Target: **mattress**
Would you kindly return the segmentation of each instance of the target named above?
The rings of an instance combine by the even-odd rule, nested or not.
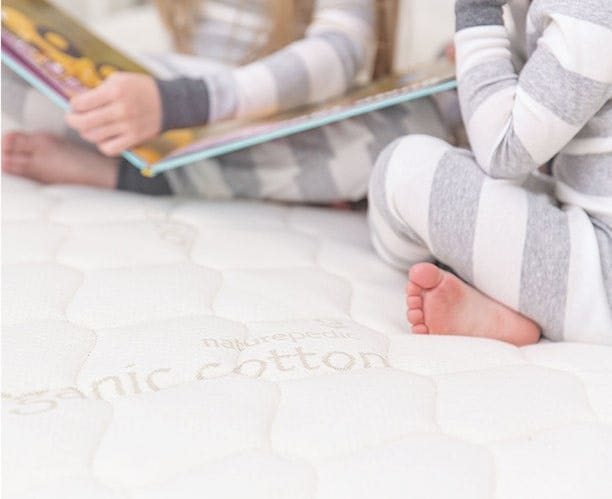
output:
[[[2,497],[6,499],[146,499],[177,498],[330,499],[403,498],[454,499],[610,499],[612,488],[612,347],[546,342],[523,348],[485,339],[412,335],[404,319],[403,294],[405,276],[382,263],[371,248],[364,213],[248,202],[218,202],[141,196],[72,186],[44,186],[6,175],[2,180]]]

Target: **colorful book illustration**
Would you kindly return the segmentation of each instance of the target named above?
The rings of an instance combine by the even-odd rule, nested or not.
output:
[[[153,176],[163,171],[317,127],[396,104],[451,89],[456,87],[453,68],[446,64],[437,64],[406,75],[387,77],[355,90],[342,97],[265,119],[232,121],[206,126],[168,131],[141,145],[122,154],[146,176]],[[68,109],[70,97],[94,87],[115,71],[127,71],[149,74],[147,70],[95,36],[76,20],[46,0],[3,0],[2,5],[2,62],[64,109]]]

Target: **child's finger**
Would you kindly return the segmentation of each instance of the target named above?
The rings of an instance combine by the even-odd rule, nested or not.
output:
[[[125,126],[121,123],[111,123],[105,125],[87,130],[80,133],[82,138],[90,142],[98,144],[99,143],[108,141],[110,139],[118,136],[125,132]]]
[[[86,112],[112,102],[116,97],[115,85],[114,85],[109,82],[103,82],[100,86],[71,98],[70,104],[73,110],[77,112]]]
[[[104,154],[108,156],[116,156],[120,154],[127,149],[135,145],[134,141],[130,135],[124,134],[108,140],[98,145],[98,149]]]
[[[89,130],[112,123],[120,118],[120,114],[118,106],[110,104],[85,112],[71,112],[67,113],[65,118],[68,125],[71,127],[80,131],[85,131]]]

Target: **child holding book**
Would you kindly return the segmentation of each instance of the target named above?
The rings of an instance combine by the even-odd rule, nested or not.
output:
[[[526,19],[528,60],[518,75],[514,68],[501,9],[508,0],[457,0],[455,40],[460,103],[472,151],[456,149],[436,138],[413,134],[395,141],[379,156],[370,185],[370,217],[373,241],[381,256],[393,265],[410,270],[407,288],[407,317],[415,334],[453,334],[487,337],[524,345],[536,342],[542,333],[547,339],[612,343],[612,58],[602,54],[600,47],[612,47],[612,4],[607,0],[569,2],[562,0],[533,0]],[[530,174],[551,161],[553,170],[552,182],[535,182]],[[435,260],[452,269],[452,274],[432,264]]]
[[[113,157],[164,130],[206,124],[234,118],[262,117],[343,94],[346,90],[390,69],[393,0],[263,0],[252,2],[233,0],[158,0],[158,8],[179,50],[195,54],[149,58],[149,62],[166,80],[130,73],[114,74],[100,86],[73,99],[65,122],[106,156],[53,135],[10,133],[3,140],[3,170],[45,182],[79,183],[156,194],[184,194],[218,198],[238,196],[292,201],[327,202],[364,198],[374,158],[396,132],[444,134],[435,106],[428,100],[385,110],[191,165],[148,179],[141,176],[137,169]],[[20,94],[3,89],[3,96]]]

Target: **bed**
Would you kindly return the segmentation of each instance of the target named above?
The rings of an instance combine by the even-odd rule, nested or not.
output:
[[[612,347],[542,342],[522,349],[492,340],[411,335],[403,318],[403,275],[382,264],[371,249],[364,213],[259,203],[157,198],[71,186],[45,186],[5,175],[2,181],[2,424],[3,498],[126,499],[181,497],[323,499],[351,498],[538,499],[609,498],[612,485]]]

